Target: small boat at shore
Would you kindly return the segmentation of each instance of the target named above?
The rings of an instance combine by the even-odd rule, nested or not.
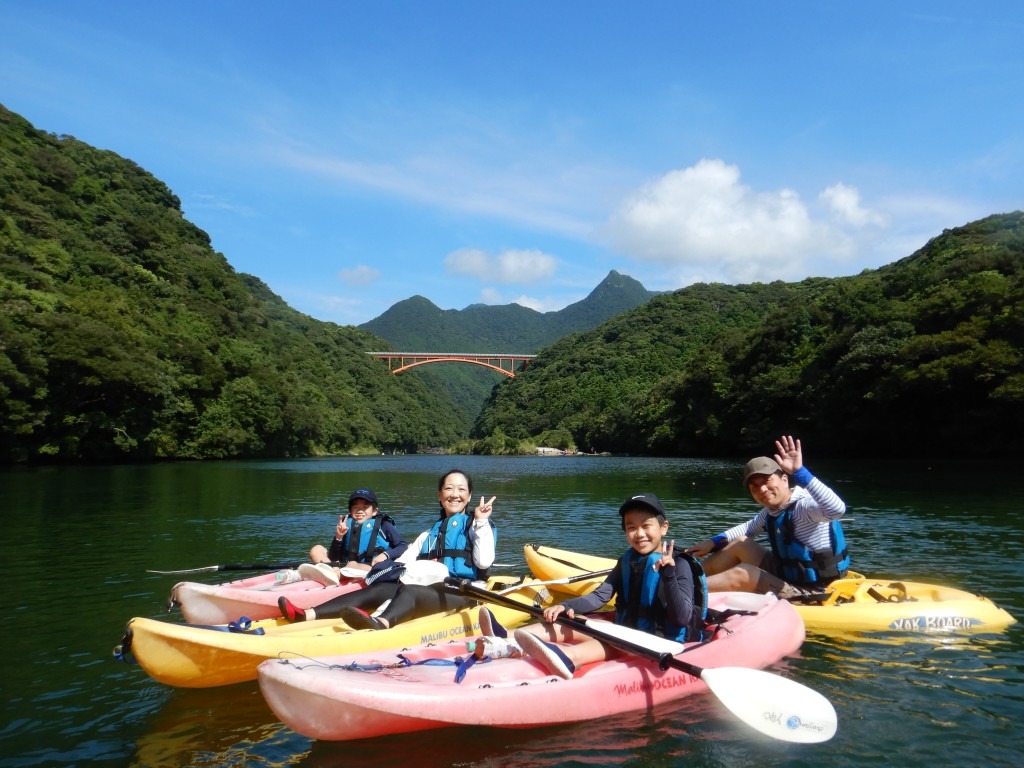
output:
[[[1014,623],[1014,617],[987,598],[963,590],[921,582],[871,578],[851,572],[846,578],[833,581],[819,599],[809,602],[793,602],[808,630],[819,632],[895,632],[909,634],[998,631]],[[530,544],[524,550],[527,565],[536,578],[544,580],[578,576],[587,572],[602,572],[591,581],[578,580],[564,586],[551,587],[567,596],[582,594],[596,587],[603,579],[606,571],[614,566],[616,560],[538,545]]]
[[[185,624],[137,616],[128,622],[121,642],[114,650],[115,657],[139,664],[150,677],[167,685],[192,688],[213,687],[255,680],[257,666],[265,660],[279,657],[300,658],[370,651],[464,638],[478,632],[477,609],[473,607],[410,620],[384,630],[354,630],[339,618],[291,623],[282,618],[213,625]],[[544,587],[531,587],[532,580],[491,576],[488,587],[497,590],[519,586],[509,597],[529,604],[550,602],[550,595]],[[520,611],[497,607],[500,622],[512,628],[521,624],[529,617]]]
[[[736,697],[745,703],[758,698],[743,681],[747,673],[798,686],[787,679],[755,671],[796,652],[804,639],[804,626],[793,606],[770,595],[741,595],[743,613],[728,616],[710,641],[683,645],[633,630],[618,629],[644,636],[649,642],[674,646],[649,656],[627,653],[577,669],[570,680],[550,673],[539,661],[528,657],[493,659],[466,666],[467,649],[464,640],[425,644],[405,649],[341,655],[316,659],[280,659],[263,662],[258,669],[261,692],[278,718],[295,731],[310,738],[335,741],[357,739],[450,726],[532,727],[589,720],[637,710],[649,710],[662,703],[707,691],[713,684],[702,677],[709,672],[742,673],[731,681]],[[776,737],[807,741],[828,739],[834,731],[834,711],[827,703],[810,707],[821,722],[811,717],[778,717],[799,695],[768,696],[776,722],[769,725],[766,710],[759,708],[746,720],[760,730],[771,726],[787,733]],[[711,597],[711,608],[729,609],[734,593],[717,593]],[[455,683],[456,668],[466,670],[461,683]],[[586,626],[608,627],[608,622],[585,621]],[[733,664],[745,669],[716,669]],[[666,663],[665,655],[681,666]]]

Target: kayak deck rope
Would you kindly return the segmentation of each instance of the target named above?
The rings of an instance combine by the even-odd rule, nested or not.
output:
[[[529,546],[539,555],[558,563],[578,570],[582,572],[587,572],[587,569],[581,565],[554,556],[546,552],[540,552],[542,545],[530,544]]]
[[[386,664],[380,663],[361,664],[353,661],[345,664],[339,664],[327,663],[320,659],[288,651],[283,651],[278,654],[277,662],[303,669],[310,667],[321,667],[329,670],[374,673],[392,669],[397,669],[423,665],[428,666],[458,666],[463,663],[462,657],[446,658],[430,658],[413,661],[401,653],[397,654],[398,661]],[[296,664],[296,660],[303,660],[308,663]]]

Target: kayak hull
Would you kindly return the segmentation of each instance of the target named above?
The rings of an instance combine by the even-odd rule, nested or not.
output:
[[[225,625],[192,625],[141,617],[130,619],[117,654],[128,660],[135,660],[150,677],[167,685],[192,688],[214,687],[255,680],[257,666],[266,659],[325,656],[407,646],[471,636],[478,630],[476,607],[409,620],[387,630],[353,630],[339,619],[289,623],[282,618],[254,621],[243,630]],[[509,595],[514,599],[542,604],[550,597],[546,590],[527,586]],[[513,627],[523,623],[527,614],[507,608],[498,608],[501,622]],[[505,579],[501,584],[508,584],[515,580]]]
[[[590,720],[630,711],[647,710],[666,702],[708,690],[703,680],[675,669],[660,670],[658,660],[626,654],[580,668],[570,681],[552,675],[530,658],[501,659],[470,665],[462,682],[456,685],[454,660],[467,656],[464,641],[406,649],[401,656],[417,663],[431,658],[432,663],[397,666],[401,661],[397,651],[346,655],[310,660],[266,661],[258,667],[261,690],[270,707],[282,722],[306,737],[335,741],[359,739],[446,726],[474,725],[507,728],[524,728]],[[691,643],[679,658],[700,667],[740,666],[762,668],[796,652],[804,640],[804,626],[792,606],[771,596],[741,595],[747,610],[756,607],[756,614],[730,617],[716,639],[703,644]],[[715,607],[728,607],[732,594],[719,592],[714,599]],[[353,669],[352,664],[375,669],[370,672]]]
[[[793,603],[808,629],[819,632],[886,631],[910,634],[997,631],[1016,622],[1014,617],[987,598],[962,590],[926,583],[867,578],[858,574],[850,574],[850,578],[835,581],[830,587],[827,599],[819,604]],[[613,559],[531,544],[524,548],[527,565],[535,577],[541,580],[559,579],[587,572],[605,570],[614,566]],[[601,577],[596,579],[549,587],[554,591],[563,591],[567,595],[584,594],[602,581]]]
[[[205,584],[197,582],[180,582],[172,588],[169,605],[179,605],[185,621],[192,624],[225,624],[246,617],[255,620],[279,618],[278,598],[285,595],[296,606],[303,609],[313,607],[341,595],[363,587],[365,582],[359,579],[344,579],[338,586],[324,586],[312,580],[303,580],[281,585],[275,584],[275,573],[270,573],[220,584]]]
[[[889,631],[907,633],[971,632],[1000,630],[1016,622],[1012,615],[989,599],[963,590],[921,582],[892,581],[861,577],[838,580],[830,584],[830,597],[820,605],[795,605],[808,628],[819,631]]]

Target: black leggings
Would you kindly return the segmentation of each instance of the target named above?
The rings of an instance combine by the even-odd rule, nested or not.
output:
[[[366,610],[371,613],[383,602],[393,598],[401,585],[399,582],[378,582],[367,587],[347,593],[332,599],[314,608],[317,618],[338,618],[346,608],[354,607]]]
[[[465,608],[474,605],[475,601],[457,592],[448,590],[443,584],[425,586],[386,582],[373,585],[335,598],[315,608],[317,618],[338,618],[345,608],[354,607],[372,612],[386,600],[392,600],[380,617],[393,626],[407,619],[423,617],[435,613]]]

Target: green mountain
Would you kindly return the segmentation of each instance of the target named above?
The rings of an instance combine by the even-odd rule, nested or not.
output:
[[[557,311],[543,313],[517,304],[493,305],[473,304],[461,310],[442,310],[421,295],[396,303],[381,315],[359,327],[385,339],[397,349],[404,351],[510,352],[531,353],[569,334],[590,329],[615,316],[643,304],[656,294],[646,289],[637,281],[613,270],[586,298]]]
[[[202,231],[184,219],[178,198],[161,182],[129,160],[64,136],[46,134],[0,105],[0,369],[0,462],[30,461],[135,460],[152,458],[290,456],[357,451],[407,451],[451,444],[461,435],[455,406],[416,377],[391,377],[367,354],[385,343],[363,330],[316,321],[288,307],[256,277],[235,272]]]
[[[809,440],[817,453],[895,456],[1022,455],[1020,436],[1024,430],[1024,213],[993,216],[941,234],[913,255],[885,267],[845,278],[734,286],[701,284],[663,295],[586,333],[566,338],[546,348],[521,376],[498,385],[473,429],[477,437],[500,433],[512,439],[528,439],[550,430],[566,430],[581,449],[672,455],[731,455],[763,450],[780,434],[792,433]]]
[[[636,280],[612,270],[586,298],[557,311],[544,313],[516,304],[494,306],[475,304],[460,310],[442,310],[421,295],[396,303],[381,315],[359,327],[387,340],[395,351],[422,352],[512,353],[531,354],[565,336],[590,329],[613,317],[643,304],[655,295]],[[462,425],[467,433],[493,387],[505,377],[485,369],[458,363],[441,363],[423,367],[402,375],[422,377],[435,391],[445,391],[465,415]]]

